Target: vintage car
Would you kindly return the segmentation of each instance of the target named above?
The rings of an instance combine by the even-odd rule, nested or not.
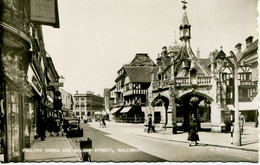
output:
[[[63,126],[64,132],[65,132],[67,137],[75,136],[79,136],[82,137],[83,135],[83,128],[80,127],[80,118],[76,118],[70,117],[72,118],[65,118],[63,122]]]

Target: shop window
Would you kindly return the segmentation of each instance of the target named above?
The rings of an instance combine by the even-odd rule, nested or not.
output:
[[[7,131],[7,140],[8,156],[8,160],[10,160],[10,161],[15,158],[17,158],[21,156],[20,149],[21,145],[20,143],[21,139],[19,130],[20,130],[20,126],[21,122],[19,116],[21,115],[20,112],[20,101],[18,93],[7,86],[6,96],[7,110],[7,126],[8,124]]]

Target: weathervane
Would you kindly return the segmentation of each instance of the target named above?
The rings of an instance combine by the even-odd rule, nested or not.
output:
[[[187,2],[184,0],[180,2],[184,3],[183,4],[183,9],[185,10],[187,8],[186,6]]]

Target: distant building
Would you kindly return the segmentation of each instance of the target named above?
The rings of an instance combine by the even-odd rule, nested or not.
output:
[[[72,109],[73,111],[73,98],[72,94],[62,89],[60,89],[62,102],[62,108],[63,116],[65,116],[63,117],[72,116],[73,112]]]
[[[87,117],[94,118],[95,116],[95,112],[97,112],[101,113],[104,109],[104,98],[99,95],[95,95],[94,92],[87,91],[86,93],[78,93],[78,91],[75,92],[77,93],[73,95],[74,100],[74,104],[73,111],[75,116],[78,117],[82,118]]]

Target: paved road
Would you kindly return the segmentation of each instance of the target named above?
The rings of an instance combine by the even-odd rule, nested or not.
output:
[[[153,162],[162,162],[166,160],[164,160],[141,151],[136,148],[129,145],[123,142],[121,142],[109,137],[109,134],[95,129],[90,127],[89,126],[89,125],[82,124],[82,126],[84,130],[84,136],[79,138],[80,137],[77,137],[69,138],[70,143],[72,144],[73,148],[79,147],[75,140],[82,139],[91,138],[92,140],[92,148],[91,153],[90,151],[92,161],[99,162],[110,162],[108,161],[117,162],[148,162],[146,161]],[[77,151],[78,155],[80,155],[79,151],[78,153]]]
[[[131,134],[131,129],[134,129],[134,126],[128,125],[116,126],[107,126],[107,128],[101,128],[95,127],[96,129],[87,124],[81,124],[84,129],[84,138],[89,137],[93,140],[93,146],[92,155],[93,161],[114,161],[112,162],[121,161],[140,161],[157,162],[170,161],[177,162],[181,161],[190,162],[256,162],[258,161],[258,152],[253,152],[209,146],[204,146],[200,145],[195,147],[189,147],[187,143],[182,143],[174,142],[143,137]],[[70,138],[70,141],[75,141],[75,139],[81,139],[79,138]],[[73,142],[74,146],[76,144]]]

